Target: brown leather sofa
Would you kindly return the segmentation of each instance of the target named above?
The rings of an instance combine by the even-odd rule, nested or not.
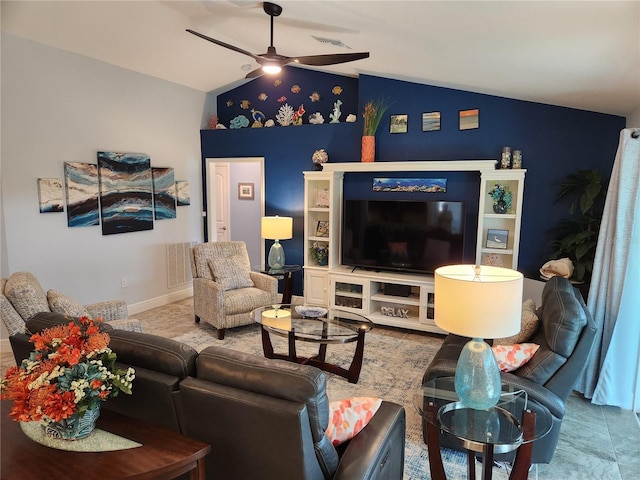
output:
[[[179,342],[149,334],[116,330],[103,323],[111,338],[110,348],[118,355],[118,363],[124,366],[133,366],[136,371],[132,395],[121,395],[104,403],[104,408],[171,429],[208,443],[212,446],[212,453],[207,456],[207,478],[216,479],[253,480],[378,479],[397,480],[403,476],[406,422],[404,408],[397,404],[384,401],[367,426],[352,440],[335,449],[324,433],[329,421],[329,413],[325,374],[314,367],[249,355],[220,347],[208,347],[199,354],[192,348]],[[39,313],[26,322],[30,332],[36,332],[55,324],[66,323],[70,318],[52,313]],[[27,334],[10,335],[11,344],[17,363],[28,356],[33,349]]]
[[[528,341],[541,346],[531,360],[515,371],[501,374],[502,383],[514,386],[516,390],[522,389],[534,400],[548,409],[552,417],[551,432],[533,443],[532,463],[550,463],[559,439],[561,423],[565,413],[565,403],[586,363],[592,348],[597,332],[594,321],[583,300],[581,293],[567,280],[561,277],[553,277],[546,283],[542,292],[542,303],[537,312],[540,323],[538,329]],[[459,354],[468,338],[450,334],[445,339],[441,347],[426,370],[423,378],[424,382],[437,378],[454,376]],[[440,445],[460,450],[459,444],[450,436],[443,432],[440,437]],[[423,421],[423,438],[427,443],[426,421]],[[512,454],[500,459],[509,461],[513,458]]]

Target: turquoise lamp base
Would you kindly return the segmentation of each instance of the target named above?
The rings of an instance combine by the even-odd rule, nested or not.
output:
[[[284,268],[285,264],[285,257],[284,250],[282,246],[279,242],[279,240],[275,240],[274,244],[271,247],[268,256],[268,264],[271,270],[280,270]]]
[[[463,347],[457,364],[454,383],[456,392],[461,402],[468,407],[477,410],[486,410],[496,405],[500,397],[501,391],[501,382],[499,369],[491,347],[481,339],[475,337]]]

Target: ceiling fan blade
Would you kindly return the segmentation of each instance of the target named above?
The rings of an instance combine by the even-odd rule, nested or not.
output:
[[[218,45],[237,52],[251,57],[257,60],[258,56],[250,52],[230,44],[214,39],[203,34],[197,32],[190,29],[186,29],[186,31],[194,35]]]
[[[369,52],[362,52],[360,53],[328,54],[324,55],[316,55],[296,57],[291,57],[288,62],[303,64],[303,65],[318,66],[331,65],[349,62],[367,58],[370,56]]]
[[[245,77],[245,79],[255,78],[260,76],[264,74],[262,67],[260,67],[248,73]]]

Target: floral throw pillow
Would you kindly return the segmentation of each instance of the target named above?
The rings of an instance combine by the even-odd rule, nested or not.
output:
[[[520,343],[522,344],[506,345],[494,345],[492,349],[500,370],[503,372],[510,372],[519,368],[528,362],[535,354],[540,347],[538,344],[530,343]]]
[[[329,424],[325,433],[329,438],[335,447],[346,441],[351,439],[365,427],[381,405],[382,399],[371,397],[355,397],[353,398],[331,402],[329,406],[330,412]]]

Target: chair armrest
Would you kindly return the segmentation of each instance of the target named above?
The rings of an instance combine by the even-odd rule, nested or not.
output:
[[[509,385],[517,389],[521,389],[525,391],[529,398],[548,408],[552,415],[558,418],[563,418],[565,411],[565,405],[563,400],[554,393],[546,388],[529,380],[510,373],[501,373],[501,381],[503,385]]]
[[[391,402],[383,401],[380,407],[367,426],[352,439],[341,457],[340,463],[333,479],[338,480],[367,479],[386,480],[396,480],[402,478],[404,466],[406,419],[404,407]]]
[[[124,320],[128,319],[128,311],[126,302],[120,300],[110,301],[96,303],[84,306],[89,312],[92,318],[102,317],[103,321],[118,320]]]
[[[258,272],[250,271],[250,276],[256,288],[269,292],[277,296],[278,284],[278,280],[274,277]]]

